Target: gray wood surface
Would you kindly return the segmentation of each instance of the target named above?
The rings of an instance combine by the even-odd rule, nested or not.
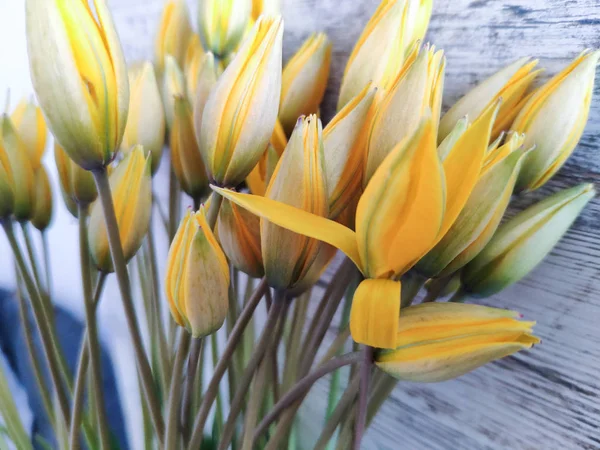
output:
[[[496,306],[516,309],[539,322],[535,330],[544,342],[532,350],[487,366],[459,379],[434,385],[402,384],[394,392],[368,433],[364,449],[600,449],[600,201],[595,199],[548,259],[522,282],[485,302]],[[523,56],[539,57],[548,74],[553,74],[586,47],[600,48],[600,4],[595,0],[436,0],[428,39],[446,52],[448,62],[444,104],[447,108],[472,86],[505,64]],[[323,110],[325,119],[331,116],[346,59],[363,26],[377,6],[378,0],[284,0],[285,35],[284,54],[288,57],[312,31],[327,31],[334,44],[332,75]],[[555,190],[584,181],[594,182],[600,189],[600,82],[597,82],[588,125],[581,143],[563,170],[540,192],[514,202],[518,209]],[[149,58],[162,0],[110,0],[129,60]],[[322,425],[322,414],[327,384],[320,384],[315,389],[304,415],[306,426],[317,428]],[[306,434],[306,448],[310,448],[310,435]]]

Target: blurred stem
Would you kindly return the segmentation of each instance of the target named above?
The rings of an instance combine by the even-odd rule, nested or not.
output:
[[[294,404],[299,400],[302,400],[316,381],[335,370],[348,365],[358,363],[363,356],[360,352],[354,352],[330,360],[323,364],[296,383],[281,399],[261,422],[255,431],[254,436],[255,443],[260,437],[279,416],[285,410]],[[268,442],[267,449],[275,449],[279,448],[278,435],[276,435]]]
[[[396,379],[378,370],[377,374],[379,379],[369,399],[369,402],[367,414],[367,427],[368,427],[385,401],[387,400],[399,381]]]
[[[220,359],[213,371],[213,375],[210,381],[196,417],[194,423],[192,435],[188,446],[188,450],[196,450],[200,448],[203,436],[204,427],[213,402],[218,392],[220,382],[228,366],[232,356],[242,336],[245,329],[267,288],[266,279],[263,278],[253,294],[244,307],[229,337]]]
[[[401,307],[405,307],[410,306],[413,302],[428,278],[424,276],[413,270],[408,272],[402,279],[401,303]]]
[[[46,287],[47,292],[50,297],[52,292],[52,277],[50,261],[50,251],[49,244],[48,235],[47,231],[40,231],[42,243],[44,264],[45,269]]]
[[[216,225],[220,209],[223,201],[223,197],[218,194],[213,192],[210,197],[210,202],[208,210],[206,214],[208,225],[214,230]]]
[[[177,180],[176,176],[172,167],[171,167],[170,171],[169,180],[169,202],[168,229],[169,243],[171,243],[176,233],[179,220],[179,189]]]
[[[183,368],[187,357],[191,341],[191,334],[184,329],[181,334],[172,374],[170,388],[167,411],[167,421],[165,443],[165,450],[176,450],[180,448],[179,443],[180,434],[179,425],[179,418],[181,397]]]
[[[40,292],[38,291],[30,274],[14,234],[12,223],[7,220],[2,220],[1,222],[12,250],[20,273],[30,298],[35,320],[40,334],[43,348],[58,401],[61,413],[65,423],[69,422],[70,416],[68,399],[62,383],[56,349],[53,346],[53,340],[48,322],[45,316]]]
[[[124,256],[111,192],[106,170],[103,168],[92,172],[95,180],[100,200],[102,204],[113,263],[118,282],[124,309],[135,352],[138,368],[144,389],[144,395],[149,407],[151,418],[159,440],[162,442],[164,431],[164,425],[161,414],[160,406],[154,390],[154,383],[151,369],[143,346],[132,297],[129,276]]]
[[[189,430],[190,410],[195,389],[196,375],[198,370],[199,362],[202,351],[204,340],[203,338],[194,338],[191,343],[188,362],[185,387],[182,401],[181,416],[180,420],[184,441],[187,443],[189,437]]]
[[[36,283],[43,295],[44,285],[41,281],[40,273],[39,268],[39,264],[38,260],[36,256],[32,238],[27,225],[24,221],[20,223],[28,256],[32,270],[34,279]]]
[[[213,434],[216,439],[220,434],[223,427],[223,403],[222,394],[220,389],[217,394],[216,401],[216,408],[214,420]],[[211,352],[213,367],[217,365],[219,359],[218,340],[217,335],[217,331],[210,336],[211,348]]]
[[[96,310],[93,297],[92,287],[90,258],[87,227],[87,222],[88,212],[86,207],[80,205],[78,210],[80,252],[80,260],[84,299],[85,311],[87,330],[87,342],[89,350],[92,386],[96,402],[96,411],[101,450],[106,450],[110,449],[110,442],[109,431],[107,423],[103,391],[102,386],[102,378],[101,357],[96,314]],[[71,448],[77,447],[78,439],[76,431],[71,433]],[[75,424],[75,431],[79,427]]]
[[[450,302],[459,303],[463,303],[467,300],[469,296],[467,292],[461,287],[448,301]]]
[[[353,446],[354,450],[360,450],[361,444],[365,429],[366,423],[368,401],[369,387],[373,364],[374,351],[373,347],[365,346],[363,353],[363,359],[361,365],[360,377],[359,396],[357,414],[355,426],[354,441]]]
[[[242,446],[242,450],[253,450],[253,436],[254,428],[258,419],[258,415],[263,397],[266,381],[268,364],[267,360],[263,360],[257,372],[250,390],[250,396],[246,410]]]
[[[442,293],[452,279],[452,275],[444,278],[434,279],[431,280],[427,287],[427,293],[423,300],[423,303],[435,302]]]

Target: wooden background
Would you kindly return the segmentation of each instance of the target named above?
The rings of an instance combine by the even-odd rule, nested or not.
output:
[[[487,366],[457,380],[430,385],[404,383],[398,387],[369,431],[363,448],[377,449],[599,449],[600,442],[600,201],[595,199],[548,259],[522,282],[485,302],[496,306],[517,309],[538,322],[536,332],[544,342],[532,350]],[[600,3],[595,0],[436,0],[428,40],[446,51],[447,58],[446,87],[444,103],[446,108],[479,81],[505,64],[523,56],[538,56],[548,75],[554,74],[586,47],[600,48]],[[378,0],[283,0],[285,24],[284,55],[288,58],[311,32],[325,30],[334,44],[332,75],[323,110],[325,119],[330,117],[335,104],[341,76],[347,57],[362,28],[378,4]],[[581,143],[567,165],[543,191],[514,202],[520,208],[553,191],[584,181],[593,182],[600,189],[600,82],[597,82],[588,125]],[[163,0],[109,0],[129,59],[151,59],[153,39]],[[326,383],[316,387],[304,415],[307,427],[321,427]],[[309,432],[303,441],[310,448]]]

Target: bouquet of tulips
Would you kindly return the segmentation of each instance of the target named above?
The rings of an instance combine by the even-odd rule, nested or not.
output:
[[[96,312],[106,278],[116,276],[136,357],[146,449],[201,449],[360,448],[362,436],[399,380],[406,382],[436,382],[458,377],[487,363],[540,343],[528,322],[515,312],[464,302],[495,294],[527,275],[552,249],[596,192],[590,183],[565,189],[502,221],[512,196],[539,189],[560,169],[574,149],[587,121],[599,51],[585,51],[545,83],[536,82],[538,61],[526,57],[499,70],[441,114],[446,59],[442,51],[422,43],[432,10],[431,0],[383,0],[364,29],[347,62],[335,115],[325,126],[318,113],[329,75],[332,44],[324,33],[311,35],[282,69],[282,24],[277,5],[267,0],[200,0],[197,33],[193,29],[184,1],[167,2],[156,38],[155,60],[127,66],[111,15],[104,0],[26,0],[27,38],[32,79],[39,107],[24,101],[0,123],[0,221],[13,250],[19,281],[18,297],[24,310],[31,308],[43,346],[43,359],[29,346],[38,386],[60,448],[115,449],[106,418]],[[42,157],[46,141],[46,123],[55,138],[55,156],[64,203],[79,223],[80,261],[86,329],[75,374],[65,367],[53,319],[51,290],[31,243],[30,224],[44,235],[52,216],[52,197]],[[296,414],[314,383],[328,375],[329,401],[317,442],[302,437]],[[0,412],[7,422],[6,433],[20,450],[33,448],[8,391],[1,389]],[[165,273],[159,274],[155,241],[171,243]],[[170,175],[168,187],[152,181],[161,162]],[[138,317],[143,309],[149,340],[144,342]],[[168,206],[156,199],[159,191],[168,192]],[[88,387],[94,402],[83,400]],[[183,212],[182,201],[195,205]],[[41,374],[49,370],[51,384]]]

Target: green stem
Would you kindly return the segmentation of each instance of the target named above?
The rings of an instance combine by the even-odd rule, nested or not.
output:
[[[365,430],[367,413],[369,387],[373,364],[374,351],[373,347],[366,346],[363,352],[363,360],[361,365],[358,408],[355,426],[354,442],[353,446],[354,450],[360,450],[363,436]]]
[[[427,280],[427,277],[420,274],[415,271],[409,271],[402,279],[401,307],[406,307],[411,305]]]
[[[41,235],[43,251],[43,255],[45,271],[46,283],[46,289],[49,296],[51,296],[52,290],[52,277],[50,261],[50,250],[49,246],[48,235],[46,231],[41,231],[40,233]]]
[[[254,379],[250,392],[250,396],[246,410],[245,417],[244,430],[242,446],[242,450],[253,450],[253,434],[254,428],[258,419],[258,415],[263,397],[266,382],[268,361],[263,360]]]
[[[427,287],[427,293],[423,300],[423,303],[435,302],[442,293],[452,279],[452,276],[442,278],[438,279],[432,279]]]
[[[183,367],[187,357],[191,341],[191,335],[185,330],[183,330],[176,355],[171,381],[167,412],[167,421],[165,443],[165,450],[175,450],[179,448],[178,443],[180,437],[179,428],[179,422],[182,382]]]
[[[195,450],[199,449],[202,441],[205,424],[213,402],[218,392],[220,382],[229,364],[229,362],[242,336],[245,329],[267,288],[266,279],[263,278],[253,294],[244,307],[229,337],[220,359],[213,371],[213,375],[210,381],[196,417],[194,423],[192,435],[188,446],[188,450]]]
[[[208,226],[209,225],[213,231],[216,225],[220,209],[223,202],[223,198],[220,194],[213,193],[210,197],[210,201],[208,210],[206,214]]]
[[[187,443],[189,439],[189,424],[192,399],[195,391],[196,377],[204,339],[198,338],[192,341],[190,350],[190,354],[188,362],[185,387],[182,403],[181,414],[181,425],[184,441]]]
[[[40,273],[39,268],[39,264],[35,252],[32,239],[27,225],[24,221],[20,223],[28,256],[32,270],[34,279],[41,292],[43,289],[43,285],[41,281]]]
[[[110,248],[114,267],[118,282],[125,314],[132,340],[136,357],[138,369],[144,389],[144,395],[149,407],[150,415],[159,440],[161,443],[164,432],[164,425],[161,414],[160,406],[154,390],[154,383],[151,369],[145,353],[133,302],[128,271],[122,248],[114,206],[106,169],[103,168],[92,172],[95,180],[97,189],[102,206],[104,214]]]
[[[399,381],[396,379],[388,375],[378,371],[380,379],[372,393],[371,397],[369,398],[369,402],[367,414],[367,427],[368,427],[385,401],[387,400]]]
[[[220,390],[217,394],[216,403],[216,408],[214,420],[213,433],[214,437],[218,437],[220,434],[223,427],[223,403],[222,394]],[[211,335],[210,339],[211,343],[211,352],[213,367],[217,365],[219,358],[219,354],[217,333],[216,332]]]
[[[69,422],[70,416],[68,399],[63,387],[58,361],[58,356],[53,345],[53,341],[47,320],[44,313],[40,292],[38,291],[30,274],[14,234],[12,223],[6,220],[2,220],[2,225],[12,250],[20,273],[30,298],[35,320],[39,331],[44,352],[48,365],[52,381],[56,392],[61,414],[65,423]]]
[[[78,211],[80,248],[80,260],[87,330],[87,340],[89,349],[92,384],[93,391],[96,398],[96,411],[101,450],[108,450],[110,446],[109,428],[107,423],[102,382],[101,356],[96,315],[96,310],[93,297],[92,286],[90,257],[87,228],[87,207],[80,205]]]
[[[169,243],[171,243],[176,233],[178,224],[179,214],[179,191],[177,179],[174,171],[172,166],[170,170],[169,181],[169,217],[168,229]]]
[[[468,299],[469,295],[462,287],[447,301],[457,303],[463,303]]]

